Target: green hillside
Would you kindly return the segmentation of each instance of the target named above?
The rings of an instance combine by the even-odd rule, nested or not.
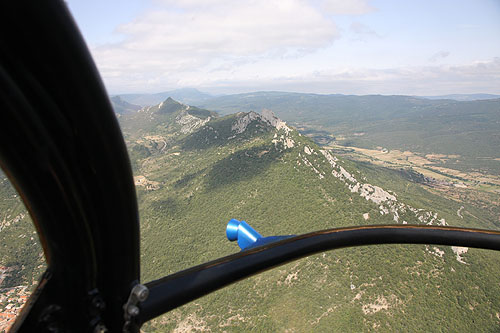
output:
[[[220,117],[214,112],[180,103],[170,98],[160,104],[120,115],[119,120],[128,146],[133,168],[141,219],[141,281],[146,282],[239,251],[238,246],[226,239],[225,226],[231,218],[245,220],[264,236],[295,234],[330,228],[355,225],[399,223],[445,225],[500,229],[500,206],[498,195],[478,196],[470,188],[462,189],[456,197],[441,195],[437,188],[425,185],[421,174],[412,170],[387,168],[371,163],[345,159],[333,151],[317,145],[312,139],[275,117],[272,111],[232,113]],[[492,251],[429,245],[386,245],[345,249],[311,256],[245,280],[190,303],[150,322],[143,327],[144,332],[184,331],[243,332],[309,332],[412,331],[495,332],[500,324],[499,253]],[[33,226],[17,195],[4,176],[0,174],[0,234],[2,274],[10,273],[0,286],[2,293],[10,287],[33,284],[33,278],[43,270],[41,252]]]
[[[30,290],[37,282],[42,273],[45,269],[45,263],[41,246],[32,221],[21,200],[18,194],[4,174],[0,170],[0,313],[6,304],[1,296],[11,288],[24,291],[25,289]]]
[[[244,219],[263,235],[298,234],[322,229],[353,225],[391,223],[426,223],[489,228],[499,228],[492,222],[495,212],[482,211],[471,204],[461,210],[463,218],[456,215],[462,204],[442,198],[407,180],[403,174],[387,169],[340,159],[318,146],[309,138],[278,121],[269,121],[271,115],[262,116],[255,113],[239,113],[211,120],[190,133],[175,133],[175,121],[162,123],[152,132],[142,132],[142,138],[124,129],[131,147],[142,145],[146,148],[144,137],[161,136],[169,143],[162,151],[154,150],[146,157],[133,154],[141,218],[143,281],[148,281],[238,251],[238,247],[225,239],[225,225],[231,218]],[[499,287],[497,277],[500,270],[497,252],[470,249],[464,254],[461,248],[426,246],[377,246],[348,249],[312,256],[243,281],[175,310],[145,326],[144,331],[187,330],[238,331],[363,331],[367,330],[396,331],[493,331],[498,327]]]

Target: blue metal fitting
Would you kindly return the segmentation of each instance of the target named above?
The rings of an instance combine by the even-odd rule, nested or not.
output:
[[[254,247],[263,245],[269,243],[274,242],[294,236],[295,235],[283,236],[279,236],[263,237],[255,230],[248,224],[244,221],[239,221],[235,219],[231,219],[228,223],[226,229],[226,235],[229,241],[237,241],[238,244],[241,250],[245,250]]]
[[[229,221],[226,228],[226,235],[229,241],[236,241],[238,238],[238,227],[240,223],[241,222],[235,219],[233,219]]]
[[[231,241],[237,241],[239,247],[243,250],[255,244],[258,240],[262,238],[260,234],[244,221],[239,221],[235,219],[231,219],[227,225],[226,232],[227,238]]]

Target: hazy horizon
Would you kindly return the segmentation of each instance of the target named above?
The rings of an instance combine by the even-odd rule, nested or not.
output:
[[[163,0],[92,1],[68,0],[68,5],[83,34],[107,88],[111,94],[136,93],[151,93],[191,87],[214,94],[230,94],[257,91],[284,91],[329,94],[333,93],[364,95],[369,94],[426,96],[456,94],[500,94],[500,3],[493,0],[474,1],[458,0],[407,2],[390,2],[379,0],[280,0],[248,0],[236,2],[223,0],[183,0],[179,1]]]
[[[275,90],[251,90],[238,92],[224,93],[214,93],[210,92],[210,89],[206,90],[192,87],[177,87],[179,88],[160,90],[162,91],[142,92],[120,92],[116,93],[108,92],[111,96],[128,95],[135,95],[133,94],[142,95],[151,95],[167,93],[168,92],[188,90],[196,91],[203,94],[207,94],[213,96],[217,96],[236,95],[241,94],[264,93],[290,93],[305,94],[328,95],[362,96],[372,95],[391,96],[399,96],[422,97],[431,97],[451,96],[455,95],[459,96],[476,95],[487,95],[496,96],[500,97],[500,94],[493,94],[480,92],[464,93],[457,94],[453,93],[448,94],[428,95],[420,95],[398,94],[360,94],[338,93],[334,92],[328,93],[321,93],[306,91],[297,91]]]

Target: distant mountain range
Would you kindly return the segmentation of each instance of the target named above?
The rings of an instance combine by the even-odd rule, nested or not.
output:
[[[181,102],[193,105],[197,105],[222,96],[228,97],[230,96],[249,95],[247,94],[239,94],[215,95],[203,92],[193,88],[183,88],[174,90],[151,94],[126,94],[112,95],[115,96],[119,96],[123,101],[140,106],[147,106],[156,105],[163,101],[169,97]],[[459,101],[469,101],[489,99],[496,99],[500,98],[500,95],[488,94],[448,94],[450,95],[427,96],[414,96],[412,97],[423,98],[432,100],[449,99]],[[325,94],[294,93],[296,94],[306,96],[351,96],[364,97],[361,95],[326,94]],[[269,93],[274,93],[272,92],[256,92],[256,94]],[[284,92],[276,92],[280,94],[291,94]]]
[[[205,93],[199,91],[199,90],[191,88],[185,88],[163,92],[152,94],[126,94],[114,95],[119,97],[123,100],[129,103],[138,105],[143,106],[147,106],[156,105],[160,103],[170,97],[181,102],[189,104],[196,104],[208,99],[209,99],[215,96]]]
[[[437,99],[449,99],[459,101],[471,101],[478,100],[495,99],[499,99],[500,95],[488,94],[452,94],[448,95],[428,96],[419,96],[423,98],[436,100]]]
[[[133,113],[138,111],[142,108],[141,107],[140,105],[136,105],[129,103],[124,100],[119,96],[114,96],[110,98],[114,111],[118,114],[122,115],[124,114]]]

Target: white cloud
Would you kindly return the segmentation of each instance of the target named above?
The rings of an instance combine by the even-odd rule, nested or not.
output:
[[[450,52],[446,51],[441,51],[432,55],[429,59],[430,62],[437,62],[437,61],[447,57],[450,55]]]
[[[165,0],[157,2],[162,8],[147,12],[130,23],[118,27],[117,32],[125,36],[124,41],[113,45],[103,45],[93,48],[92,52],[107,84],[122,73],[124,80],[142,79],[165,82],[165,78],[170,77],[171,84],[175,84],[172,76],[181,76],[186,71],[194,71],[217,61],[231,62],[253,61],[257,58],[299,56],[330,45],[338,36],[338,29],[332,20],[324,15],[317,7],[300,0],[261,0],[235,1],[211,0],[211,6],[198,6],[201,1],[191,0],[176,1],[174,7],[170,7],[174,2]]]
[[[369,13],[375,11],[375,8],[370,5],[367,0],[322,0],[322,6],[324,10],[331,14],[342,15],[360,15]]]
[[[359,22],[354,22],[350,24],[349,30],[352,32],[356,35],[357,35],[357,40],[361,40],[363,41],[365,37],[372,37],[381,38],[381,36],[376,32],[366,25]]]
[[[231,5],[235,1],[229,0],[156,0],[156,3],[163,5],[167,5],[171,7],[186,8],[198,8],[196,9],[205,8],[212,9],[216,7]]]
[[[419,66],[382,69],[338,68],[310,72],[297,75],[262,76],[257,80],[250,77],[238,77],[231,80],[230,84],[216,78],[207,78],[205,82],[197,82],[200,86],[206,89],[213,88],[212,92],[230,93],[235,89],[240,91],[271,90],[293,91],[323,93],[364,94],[392,94],[415,95],[434,95],[454,93],[465,93],[480,92],[498,94],[500,83],[500,56],[489,61],[479,62],[461,66]]]
[[[381,69],[379,61],[386,49],[374,42],[384,41],[386,37],[367,41],[373,48],[365,50],[366,46],[356,47],[346,38],[336,43],[340,36],[332,15],[325,12],[323,6],[330,6],[329,13],[359,15],[375,10],[366,1],[280,0],[245,0],[239,1],[217,0],[155,0],[156,9],[145,12],[132,21],[117,28],[117,32],[125,36],[121,42],[93,47],[92,52],[105,83],[111,93],[134,92],[157,92],[182,87],[191,87],[227,93],[254,90],[289,90],[325,93],[367,94],[371,93],[394,94],[423,94],[484,92],[497,93],[500,85],[500,57],[489,61],[457,66],[445,66],[443,59],[448,60],[449,52],[441,51],[428,58],[435,66],[403,66]],[[354,19],[349,28],[350,34],[361,38],[379,35],[368,26]],[[363,56],[367,52],[372,52],[375,56],[367,62]],[[359,66],[360,61],[366,65],[363,69]]]

